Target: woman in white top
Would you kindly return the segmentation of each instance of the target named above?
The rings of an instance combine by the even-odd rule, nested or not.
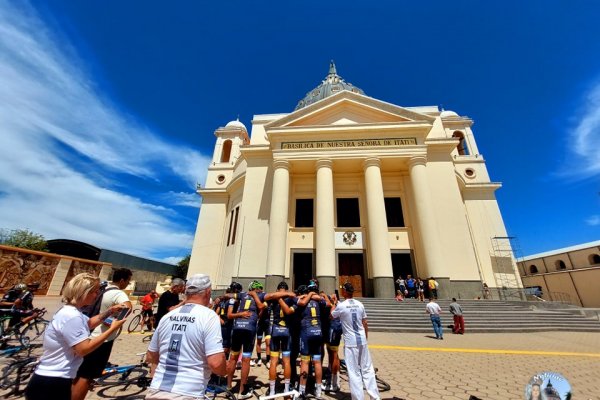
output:
[[[89,339],[90,330],[97,326],[110,315],[119,311],[121,306],[117,305],[103,313],[90,318],[84,315],[80,310],[84,306],[94,303],[99,290],[99,277],[86,273],[81,273],[72,278],[63,289],[63,301],[66,305],[57,311],[46,330],[43,343],[44,351],[36,370],[26,389],[25,396],[28,400],[48,399],[50,397],[54,400],[71,400],[71,385],[84,356],[100,346],[110,334],[117,330],[124,324],[125,320],[114,319],[109,329],[99,336]]]

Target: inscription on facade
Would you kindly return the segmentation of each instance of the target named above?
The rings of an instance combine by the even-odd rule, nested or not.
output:
[[[412,146],[417,144],[416,138],[404,138],[400,139],[396,138],[385,138],[381,139],[368,139],[346,140],[322,141],[292,142],[283,142],[281,146],[282,149],[289,149],[293,150],[304,149],[321,149],[344,148],[369,147],[381,147],[404,146]]]

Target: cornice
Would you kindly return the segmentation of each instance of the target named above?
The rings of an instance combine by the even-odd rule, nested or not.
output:
[[[487,183],[465,183],[465,185],[463,189],[464,191],[473,192],[494,192],[502,187],[502,183],[498,182],[491,182]]]
[[[240,147],[240,151],[242,155],[245,159],[260,158],[272,158],[272,151],[269,145],[249,145]]]
[[[459,143],[459,139],[455,138],[435,138],[433,139],[426,139],[425,144],[428,148],[428,150],[436,152],[450,152],[456,148]]]

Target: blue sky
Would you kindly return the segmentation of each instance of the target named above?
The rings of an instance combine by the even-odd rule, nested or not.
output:
[[[69,238],[156,259],[175,261],[189,253],[200,202],[194,191],[196,182],[202,183],[214,143],[214,130],[239,116],[248,127],[254,114],[291,112],[300,99],[326,76],[329,60],[334,59],[340,75],[373,97],[402,106],[438,105],[475,119],[474,132],[492,179],[504,183],[497,196],[509,234],[519,239],[521,256],[600,239],[600,52],[600,3],[591,1],[425,2],[381,2],[335,1],[280,2],[116,1],[91,2],[54,0],[33,2],[0,0],[0,228],[28,228],[51,238]]]

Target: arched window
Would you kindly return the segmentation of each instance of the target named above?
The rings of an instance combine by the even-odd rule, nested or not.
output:
[[[559,260],[555,262],[555,266],[557,270],[565,270],[567,268],[565,263],[561,260]]]
[[[459,139],[459,144],[458,142],[457,148],[459,155],[469,155],[469,151],[466,142],[463,132],[459,131],[455,131],[452,137],[455,138]]]
[[[529,270],[531,274],[535,274],[538,273],[538,269],[537,266],[533,265],[530,265]]]
[[[600,255],[596,254],[591,254],[588,259],[590,264],[591,265],[600,264]]]
[[[230,158],[232,145],[232,141],[230,140],[224,140],[223,145],[221,157],[221,162],[229,162]]]

